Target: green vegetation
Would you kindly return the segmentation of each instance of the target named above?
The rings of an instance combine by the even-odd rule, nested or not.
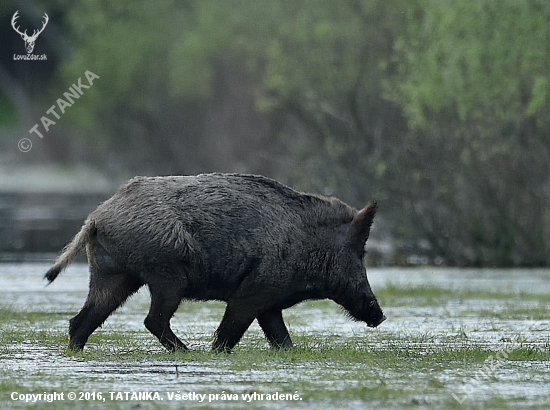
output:
[[[14,127],[17,123],[17,117],[16,112],[10,101],[4,97],[0,93],[0,127]]]

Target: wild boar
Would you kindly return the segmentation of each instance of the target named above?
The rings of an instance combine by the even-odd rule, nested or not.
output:
[[[170,351],[187,350],[186,346],[171,330],[170,321],[182,300],[219,300],[227,303],[224,316],[214,336],[213,350],[230,352],[256,318],[270,345],[276,348],[292,347],[292,342],[282,316],[283,310],[305,300],[316,299],[331,299],[343,307],[351,317],[372,327],[378,326],[386,319],[369,284],[365,270],[364,249],[378,205],[372,201],[359,211],[337,199],[299,192],[268,178],[253,175],[216,173],[193,176],[135,177],[119,188],[117,192],[89,215],[80,231],[65,248],[45,277],[51,284],[85,247],[90,271],[89,293],[82,309],[69,323],[69,348],[76,351],[82,350],[90,335],[130,296],[144,285],[149,288],[152,304],[143,325]]]

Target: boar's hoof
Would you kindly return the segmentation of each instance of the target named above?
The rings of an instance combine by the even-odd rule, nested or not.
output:
[[[216,353],[231,354],[233,350],[227,347],[214,347],[213,346],[212,351]]]
[[[68,348],[69,352],[76,353],[82,352],[84,347],[84,345],[78,343],[72,342],[70,342],[68,346]]]
[[[190,351],[188,350],[190,349],[186,347],[188,346],[182,345],[172,345],[169,347],[167,347],[167,350],[171,353],[182,353]]]
[[[271,347],[274,349],[281,350],[290,349],[294,346],[293,345],[292,341],[289,336],[286,336],[282,341],[270,342]]]

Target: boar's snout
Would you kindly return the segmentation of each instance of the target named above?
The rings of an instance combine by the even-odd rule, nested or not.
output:
[[[367,323],[367,325],[368,327],[375,328],[377,327],[384,322],[387,318],[383,313],[381,317],[377,322]]]
[[[368,327],[374,328],[378,326],[382,323],[387,319],[382,310],[376,298],[371,297],[367,297],[366,302],[366,316],[367,316],[365,321]]]

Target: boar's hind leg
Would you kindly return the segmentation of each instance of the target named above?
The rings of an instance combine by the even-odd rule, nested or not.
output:
[[[282,317],[282,310],[269,310],[258,316],[257,320],[271,346],[275,348],[288,348],[292,347],[292,342],[289,334]]]
[[[69,347],[71,350],[78,351],[82,350],[92,332],[96,330],[107,318],[110,314],[126,301],[127,298],[138,290],[143,284],[140,280],[126,273],[114,274],[110,272],[107,274],[103,273],[93,266],[91,269],[89,293],[86,301],[80,312],[73,318],[70,321],[69,333],[70,337]]]
[[[215,338],[213,344],[213,350],[229,353],[238,342],[239,342],[243,335],[255,318],[257,313],[250,309],[250,305],[247,306],[243,304],[229,301],[222,320],[218,328],[215,333]]]
[[[151,296],[151,306],[148,314],[144,322],[145,326],[153,335],[157,337],[162,345],[169,351],[184,350],[188,350],[184,343],[174,334],[170,327],[170,320],[177,309],[182,299],[181,294],[177,288],[167,289],[168,286],[149,285]]]

